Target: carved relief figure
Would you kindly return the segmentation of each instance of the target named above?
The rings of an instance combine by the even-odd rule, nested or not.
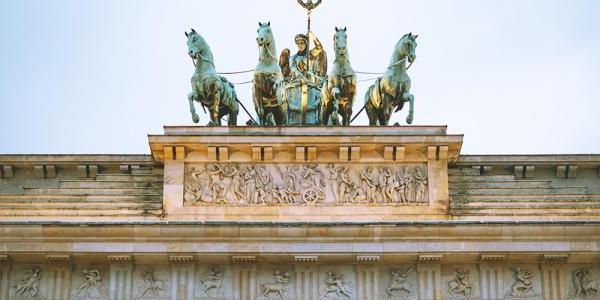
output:
[[[40,270],[38,267],[34,267],[23,272],[23,278],[16,283],[13,287],[15,288],[15,295],[34,297],[37,295],[39,287],[39,282],[41,278]]]
[[[473,289],[472,284],[469,278],[470,270],[466,270],[461,268],[455,269],[455,277],[452,281],[448,282],[448,293],[452,295],[458,296],[469,297],[473,294]]]
[[[285,293],[287,290],[287,286],[289,283],[289,272],[282,272],[277,269],[274,273],[274,283],[266,283],[262,284],[263,295],[269,299],[270,299],[270,294],[274,293],[279,296],[282,300],[284,299]]]
[[[221,294],[223,278],[224,276],[224,271],[217,267],[211,267],[208,272],[207,276],[203,279],[200,279],[200,281],[203,286],[202,290],[207,296],[212,297],[217,297]],[[210,290],[214,290],[213,294]]]
[[[212,164],[191,166],[186,173],[184,198],[187,204],[218,204],[281,205],[311,205],[322,203],[341,205],[371,204],[392,205],[419,203],[426,203],[428,198],[427,193],[428,186],[426,168],[419,166],[405,166],[400,168],[385,166],[360,166],[340,164],[317,165],[293,164],[283,167],[276,165],[252,165],[240,166],[236,164]]]
[[[569,290],[569,295],[573,297],[582,297],[586,298],[591,296],[595,297],[600,295],[598,295],[600,288],[600,284],[592,275],[590,271],[591,267],[584,268],[580,268],[573,271],[572,284]]]
[[[330,271],[326,272],[327,276],[326,282],[326,287],[321,296],[322,299],[328,299],[329,295],[333,293],[338,297],[342,297],[342,295],[350,300],[352,298],[351,294],[353,293],[350,288],[349,284],[344,278],[343,274],[339,274],[335,272]]]
[[[524,269],[518,267],[513,269],[515,282],[514,282],[508,295],[515,297],[523,297],[528,295],[526,294],[535,294],[533,287],[533,283],[531,279],[535,276],[529,272],[531,271]]]
[[[376,195],[377,183],[374,177],[373,166],[369,166],[364,170],[360,170],[360,176],[362,188],[365,193],[366,199],[368,203],[373,203],[376,199]]]
[[[414,172],[413,176],[415,184],[415,201],[419,203],[424,202],[426,202],[425,197],[426,197],[427,189],[427,178],[424,174],[422,167],[418,167],[414,169]]]
[[[390,285],[391,286],[387,289],[387,293],[392,297],[400,297],[403,299],[411,295],[412,293],[412,289],[411,285],[408,281],[408,274],[412,271],[412,267],[409,267],[405,269],[399,269],[392,271],[392,279]]]
[[[153,269],[148,269],[142,274],[143,280],[142,296],[147,296],[145,295],[150,294],[153,296],[159,296],[164,290],[164,281],[157,279]]]
[[[90,270],[84,269],[83,272],[84,278],[84,282],[78,289],[76,295],[79,296],[97,298],[101,297],[102,281],[102,277],[99,271],[95,269]]]

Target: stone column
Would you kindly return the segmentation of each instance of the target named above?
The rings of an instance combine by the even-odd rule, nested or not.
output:
[[[479,264],[480,282],[480,291],[482,299],[487,300],[503,299],[504,295],[504,265],[501,263],[488,263],[484,262],[484,263]]]
[[[358,299],[369,300],[376,300],[380,299],[379,294],[379,265],[377,264],[381,258],[378,256],[358,256],[357,259],[358,264],[357,269],[357,273],[358,277],[357,282],[357,294]]]
[[[48,290],[47,294],[49,300],[60,300],[69,299],[70,295],[71,272],[72,270],[70,255],[47,255],[47,260],[49,264],[48,271]]]
[[[193,300],[195,295],[195,265],[193,256],[170,256],[169,259],[171,263],[171,299],[176,300]]]
[[[440,300],[442,299],[442,295],[441,266],[439,262],[442,256],[434,255],[432,256],[420,256],[417,268],[419,299],[431,299]]]
[[[252,300],[256,299],[256,256],[233,256],[232,259],[233,263],[234,283],[234,299],[245,300]]]
[[[551,263],[552,264],[546,264],[542,263],[540,267],[542,273],[543,299],[566,299],[566,287],[564,265]]]
[[[108,256],[109,268],[109,300],[131,300],[132,288],[132,281],[133,265],[131,256],[127,255],[116,255],[112,256]]]
[[[10,287],[9,281],[10,265],[8,255],[0,255],[0,300],[3,300],[8,299],[8,295]]]
[[[294,258],[296,263],[295,267],[296,283],[296,299],[301,300],[319,300],[319,274],[317,262],[318,262],[318,256],[306,255],[308,256],[295,256]]]

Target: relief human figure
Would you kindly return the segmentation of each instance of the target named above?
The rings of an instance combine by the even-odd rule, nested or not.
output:
[[[254,166],[248,166],[245,170],[243,177],[245,196],[245,198],[248,203],[255,204],[256,202],[256,179],[257,175]]]
[[[85,269],[83,270],[84,278],[85,282],[79,287],[76,294],[79,296],[84,296],[89,298],[92,297],[97,298],[101,296],[102,282],[102,277],[99,271],[94,269],[90,270]]]
[[[203,286],[203,290],[206,295],[210,297],[211,295],[210,291],[214,289],[213,297],[217,297],[221,294],[222,284],[224,273],[220,268],[216,267],[211,267],[208,272],[208,276],[203,279],[200,279],[200,281]]]
[[[340,170],[333,164],[329,164],[327,167],[329,184],[327,185],[329,186],[331,191],[331,195],[333,195],[335,203],[339,203],[340,199],[338,199],[339,192],[338,191],[338,179]]]
[[[338,204],[342,204],[347,200],[346,196],[347,192],[353,184],[350,179],[349,174],[348,168],[347,166],[343,166],[338,173],[338,194],[337,201],[338,199]]]
[[[335,293],[339,298],[343,295],[349,299],[351,299],[352,290],[351,292],[349,288],[347,283],[344,279],[343,275],[335,272],[327,272],[327,276],[326,283],[327,286],[320,298],[327,298],[330,293]]]
[[[24,277],[20,280],[13,286],[15,289],[15,295],[34,297],[36,296],[39,288],[39,282],[41,278],[40,269],[36,267],[32,268],[23,272]]]
[[[528,270],[518,267],[512,270],[515,272],[514,277],[516,279],[511,288],[509,295],[515,297],[523,297],[530,293],[535,293],[533,287],[533,283],[530,279],[534,277]]]
[[[282,272],[277,269],[274,273],[275,280],[274,278],[275,283],[266,283],[262,284],[263,291],[263,295],[268,298],[271,293],[275,293],[277,295],[282,299],[284,299],[286,290],[289,283],[289,272]]]
[[[210,189],[211,185],[211,179],[207,173],[207,169],[203,166],[197,167],[199,168],[193,167],[191,168],[186,179],[186,183],[185,188],[186,193],[185,197],[187,201],[198,202],[203,202],[208,203],[212,202],[211,195],[212,190]]]
[[[381,171],[383,172],[386,179],[385,182],[385,188],[384,199],[388,198],[387,199],[386,203],[392,203],[396,201],[396,187],[398,186],[394,176],[393,175],[389,168],[383,168]]]
[[[412,288],[410,282],[408,282],[408,273],[412,272],[412,267],[409,267],[405,269],[400,269],[392,271],[392,280],[390,286],[387,290],[387,293],[392,297],[399,295],[404,295],[409,296],[412,292]]]
[[[143,288],[142,296],[144,296],[148,293],[151,292],[153,296],[159,296],[164,290],[164,281],[157,279],[153,269],[148,269],[142,274],[143,278],[143,285],[142,290]]]
[[[362,169],[360,171],[360,175],[362,188],[365,193],[366,199],[368,203],[374,203],[376,198],[376,194],[377,184],[375,178],[374,171],[372,166],[368,166],[366,170]]]
[[[591,274],[590,267],[577,269],[573,273],[573,284],[570,288],[569,291],[570,296],[575,297],[582,297],[586,298],[592,296],[597,297],[599,293],[600,289],[600,284],[593,278]]]
[[[469,297],[471,296],[473,291],[472,284],[469,278],[470,270],[465,270],[460,268],[455,270],[455,276],[454,280],[450,281],[448,284],[448,293],[452,295],[460,296]]]
[[[414,170],[413,176],[415,184],[415,202],[422,203],[422,202],[426,202],[427,184],[427,177],[425,176],[423,171],[421,167],[416,167]]]

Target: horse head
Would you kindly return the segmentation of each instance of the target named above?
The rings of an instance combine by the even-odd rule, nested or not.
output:
[[[256,39],[259,46],[264,46],[269,47],[270,45],[273,41],[274,40],[272,31],[270,26],[270,22],[264,23],[259,22],[259,27],[257,30],[257,37]]]
[[[334,36],[334,45],[336,53],[336,56],[345,56],[347,52],[347,38],[346,27],[342,28],[335,27],[336,32]]]
[[[400,44],[399,53],[401,58],[405,58],[405,56],[410,63],[415,62],[416,58],[416,48],[417,46],[416,39],[419,35],[414,35],[411,33],[409,33],[404,35],[401,39],[399,43]]]
[[[202,39],[198,33],[192,28],[189,34],[186,30],[185,34],[187,38],[188,53],[191,58],[196,59],[197,59],[203,50],[204,46],[202,42]]]

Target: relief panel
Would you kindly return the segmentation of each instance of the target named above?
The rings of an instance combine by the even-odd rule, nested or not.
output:
[[[405,265],[400,265],[386,266],[381,268],[379,277],[380,281],[380,287],[381,292],[379,293],[384,299],[395,300],[418,300],[418,291],[417,278],[416,265],[410,264]]]
[[[71,299],[74,300],[94,299],[101,300],[107,300],[109,292],[109,276],[108,267],[104,265],[79,265],[73,268],[71,279],[72,277],[71,292]]]
[[[427,169],[425,164],[359,165],[347,164],[215,164],[187,164],[185,169],[184,198],[184,205],[385,205],[423,205],[429,203]]]

